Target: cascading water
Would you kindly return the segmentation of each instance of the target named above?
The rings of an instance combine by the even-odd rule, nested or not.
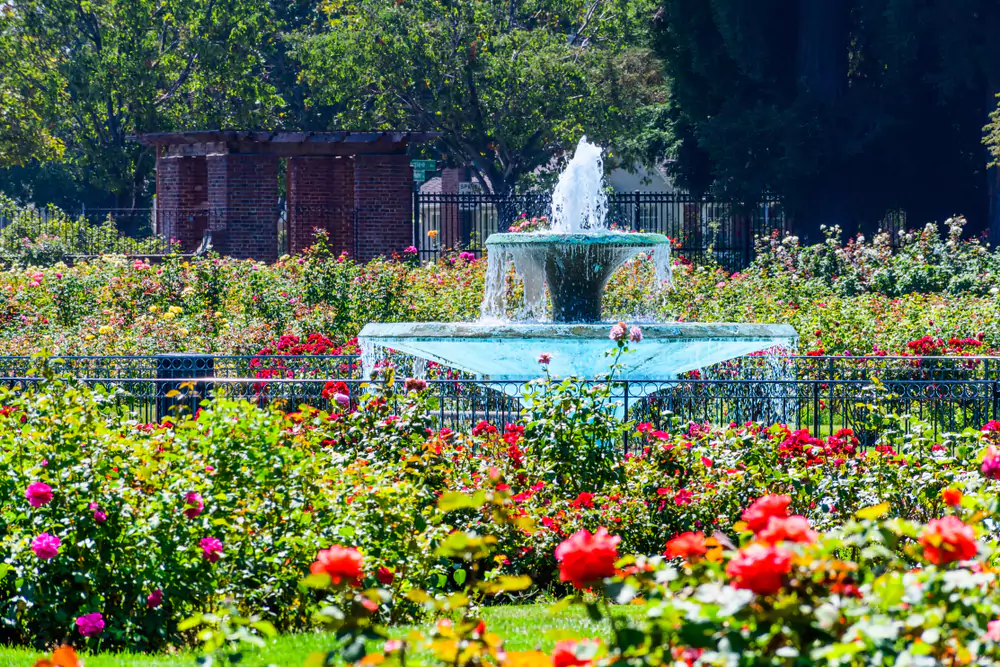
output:
[[[541,372],[537,359],[542,352],[552,356],[547,368],[553,376],[593,378],[607,372],[608,323],[601,323],[601,298],[611,274],[626,261],[650,252],[658,289],[671,284],[670,242],[664,235],[610,230],[606,227],[607,199],[604,191],[601,149],[582,138],[574,155],[559,178],[552,197],[552,228],[541,232],[493,234],[487,239],[488,259],[480,321],[468,323],[406,323],[366,325],[359,336],[366,378],[382,362],[386,349],[427,360],[489,380],[501,391],[515,391],[521,382],[536,378]],[[706,368],[729,359],[775,347],[791,348],[797,344],[797,333],[788,325],[697,323],[642,323],[644,340],[620,360],[616,378],[637,381],[632,396],[658,390],[659,383],[641,384],[645,380],[671,380],[692,369]],[[513,321],[508,318],[507,281],[512,269],[523,283],[524,305]]]
[[[575,154],[561,174],[552,195],[551,229],[527,233],[493,235],[488,240],[489,255],[484,298],[481,309],[482,318],[493,321],[506,319],[506,282],[511,266],[523,283],[524,306],[516,319],[528,321],[544,321],[549,319],[546,304],[546,286],[552,303],[551,320],[566,322],[600,321],[600,298],[612,273],[629,259],[652,251],[657,289],[670,284],[670,245],[665,236],[610,231],[606,225],[607,199],[604,187],[602,150],[582,137]]]
[[[605,220],[607,212],[607,196],[604,190],[604,171],[602,149],[598,146],[589,143],[584,135],[580,140],[573,157],[559,177],[552,194],[551,225],[551,232],[567,234],[586,232],[607,231]]]

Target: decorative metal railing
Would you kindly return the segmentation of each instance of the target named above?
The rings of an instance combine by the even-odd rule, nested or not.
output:
[[[787,231],[786,214],[780,200],[773,198],[744,203],[707,196],[695,196],[683,193],[609,193],[607,223],[618,229],[666,234],[675,241],[675,254],[698,263],[710,257],[729,270],[744,268],[753,258],[755,237],[775,230]],[[550,214],[550,195],[436,194],[417,192],[414,196],[415,245],[423,258],[434,258],[444,251],[466,251],[480,254],[489,235],[507,230],[510,224],[523,215],[530,217]]]
[[[888,415],[898,415],[891,428],[926,424],[934,436],[980,426],[1000,416],[1000,357],[866,357],[754,356],[741,358],[677,378],[654,381],[610,381],[615,409],[623,418],[650,422],[660,429],[676,421],[720,424],[754,422],[808,429],[822,437],[843,428],[851,428],[866,446],[872,444],[889,426]],[[359,358],[351,356],[254,356],[164,355],[143,357],[69,357],[47,360],[19,357],[0,357],[0,386],[21,387],[45,381],[46,373],[71,377],[85,383],[116,390],[117,409],[145,422],[155,421],[179,409],[195,410],[201,401],[218,394],[263,405],[274,402],[291,411],[305,404],[329,409],[331,403],[322,393],[328,382],[344,381],[354,402],[371,388],[361,378]],[[499,382],[448,376],[432,367],[428,377],[429,389],[438,399],[435,412],[441,427],[468,428],[483,419],[500,425],[519,418],[524,382]],[[407,373],[401,368],[396,380],[401,382]]]

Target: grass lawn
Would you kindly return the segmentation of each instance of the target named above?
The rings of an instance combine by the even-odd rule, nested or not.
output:
[[[506,639],[506,650],[517,651],[538,648],[550,650],[556,640],[565,636],[593,636],[607,638],[609,631],[607,622],[600,624],[591,622],[581,608],[571,608],[553,617],[549,612],[549,604],[535,604],[486,608],[483,614],[490,629]],[[333,644],[331,637],[320,632],[283,636],[270,642],[266,648],[246,655],[243,663],[249,667],[262,667],[273,664],[282,667],[302,667],[311,653],[328,650]],[[194,667],[197,653],[186,652],[173,655],[153,655],[120,653],[83,656],[86,667]],[[29,667],[43,654],[29,649],[0,647],[0,667]],[[618,607],[616,613],[634,615],[641,611],[641,607]],[[402,636],[412,628],[396,628],[392,634]]]

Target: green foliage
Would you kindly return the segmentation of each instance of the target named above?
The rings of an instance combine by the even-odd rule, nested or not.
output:
[[[217,397],[193,419],[188,415],[160,424],[138,424],[122,416],[120,394],[53,379],[0,395],[0,603],[3,641],[47,645],[73,633],[77,616],[101,612],[106,625],[99,638],[102,647],[156,648],[184,640],[187,617],[228,624],[207,634],[216,650],[248,638],[238,619],[255,614],[285,630],[306,626],[320,600],[297,585],[320,549],[347,544],[364,554],[363,588],[384,586],[393,596],[377,600],[383,621],[402,622],[500,594],[502,600],[526,596],[525,575],[544,587],[559,590],[552,553],[557,545],[578,530],[609,526],[623,537],[622,548],[635,553],[658,554],[669,535],[695,529],[737,534],[739,512],[764,493],[788,493],[792,508],[820,528],[835,528],[864,507],[886,503],[890,516],[923,522],[943,512],[942,489],[989,494],[996,484],[978,472],[983,446],[996,443],[994,429],[947,436],[939,447],[920,428],[894,429],[887,415],[877,450],[861,451],[849,430],[822,439],[776,426],[689,427],[663,430],[642,423],[632,435],[638,454],[624,459],[615,441],[626,428],[605,405],[603,415],[588,407],[601,398],[556,385],[505,429],[478,427],[473,435],[440,427],[436,399],[419,392],[395,394],[391,382],[354,399],[357,409],[344,411],[319,398],[295,412]],[[42,560],[31,544],[43,532],[61,540],[57,556]],[[32,506],[26,492],[33,482],[49,485],[52,500]],[[219,559],[207,557],[206,537],[220,541]],[[549,410],[568,405],[556,429]]]
[[[757,198],[765,188],[782,196],[795,213],[796,229],[819,242],[819,224],[840,224],[852,233],[857,223],[874,224],[889,210],[904,209],[918,223],[964,212],[980,230],[986,227],[985,205],[989,196],[983,176],[982,130],[1000,85],[997,47],[988,35],[1000,27],[998,5],[987,0],[950,1],[880,0],[820,3],[767,0],[750,4],[737,1],[699,3],[663,0],[656,19],[656,53],[663,59],[672,90],[668,119],[655,119],[654,129],[670,130],[677,141],[672,154],[676,177],[695,190],[714,188],[737,197]]]
[[[658,62],[644,48],[652,5],[645,1],[534,0],[530,2],[479,0],[469,2],[364,0],[331,2],[326,5],[327,23],[317,35],[297,35],[297,51],[313,104],[329,108],[331,125],[421,129],[444,132],[440,142],[447,159],[455,165],[470,165],[499,192],[507,192],[537,168],[546,166],[585,134],[608,142],[631,133],[637,108],[657,98],[660,83]]]
[[[166,3],[140,0],[101,0],[80,5],[49,0],[20,0],[6,4],[0,15],[0,90],[21,91],[21,95],[0,95],[0,119],[17,113],[46,129],[39,139],[65,146],[66,168],[80,181],[128,206],[145,195],[154,155],[126,138],[139,132],[198,127],[257,127],[275,122],[281,105],[265,67],[267,55],[274,47],[278,28],[267,2],[256,0],[172,0]],[[22,149],[15,164],[39,152]],[[27,101],[23,91],[32,91]]]

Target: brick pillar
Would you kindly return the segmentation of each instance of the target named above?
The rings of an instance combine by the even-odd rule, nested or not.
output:
[[[158,155],[156,169],[156,220],[158,232],[168,239],[178,239],[181,252],[192,252],[201,244],[208,222],[206,210],[208,206],[207,166],[205,157],[174,157]]]
[[[274,262],[277,258],[278,157],[264,155],[220,154],[207,156],[207,165],[209,201],[211,209],[210,228],[212,232],[214,249],[221,254],[240,259],[250,258],[264,262]]]
[[[405,155],[357,155],[355,159],[354,182],[355,208],[358,221],[356,231],[357,257],[358,261],[367,261],[377,256],[403,250],[412,244],[413,226],[412,222],[413,186],[413,176],[409,157]]]
[[[304,157],[292,157],[287,160],[287,190],[289,218],[289,252],[297,252],[313,244],[316,227],[328,231],[331,252],[338,254],[345,251],[352,255],[354,251],[353,225],[354,221],[354,160],[348,157],[308,156]]]

